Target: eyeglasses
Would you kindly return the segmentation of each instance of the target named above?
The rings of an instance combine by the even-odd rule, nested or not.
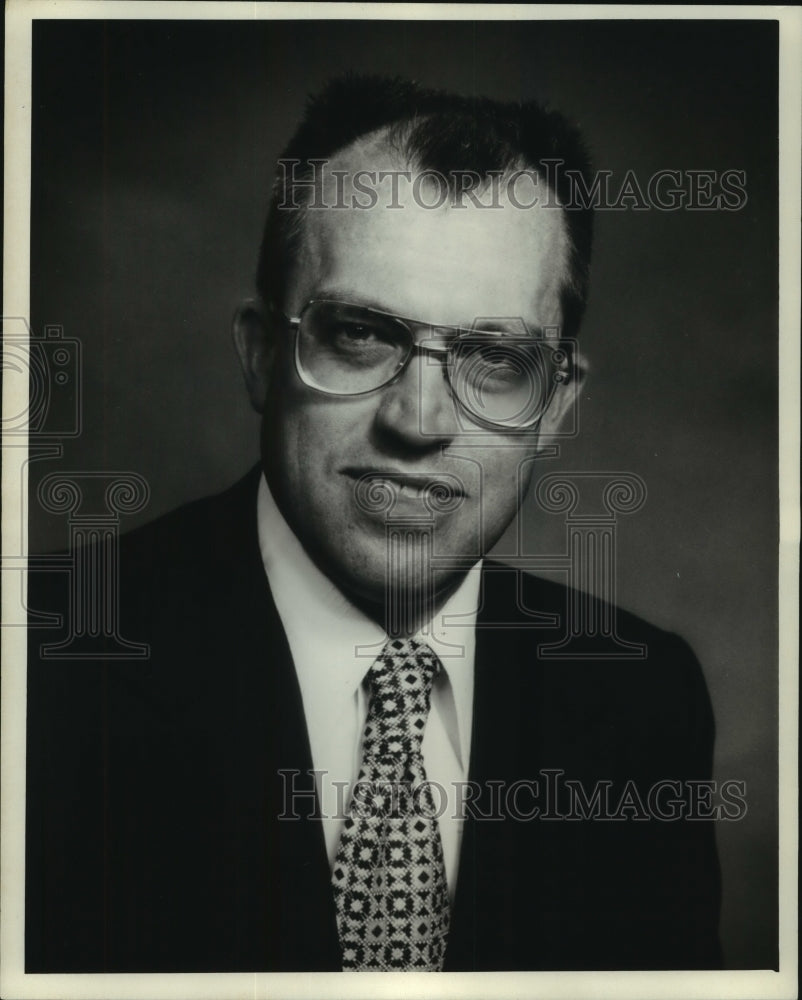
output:
[[[295,333],[295,362],[298,375],[307,386],[334,396],[358,396],[386,387],[399,378],[416,351],[436,355],[444,366],[444,373],[453,396],[470,418],[484,425],[521,430],[532,428],[542,417],[558,385],[568,380],[568,356],[558,340],[547,341],[530,333],[520,320],[514,327],[500,330],[501,323],[484,321],[470,329],[431,325],[360,305],[325,299],[309,301],[297,317],[283,317]]]

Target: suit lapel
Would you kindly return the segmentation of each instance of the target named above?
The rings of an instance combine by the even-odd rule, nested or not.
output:
[[[445,971],[516,968],[523,952],[530,962],[536,944],[530,939],[521,946],[515,932],[526,923],[515,916],[519,907],[527,905],[515,854],[522,849],[523,826],[527,826],[527,847],[531,849],[535,824],[489,818],[503,815],[506,807],[503,796],[517,781],[531,778],[537,771],[535,742],[537,705],[532,701],[538,685],[538,668],[534,639],[543,633],[517,627],[509,618],[511,609],[517,609],[516,571],[490,563],[483,572],[482,603],[477,621],[473,719],[469,781],[477,797],[465,821]],[[531,929],[531,915],[526,922]]]
[[[231,701],[235,714],[236,760],[229,760],[229,805],[232,810],[242,809],[242,803],[252,803],[251,814],[236,847],[240,855],[233,860],[241,895],[237,903],[249,916],[247,935],[255,969],[324,971],[340,969],[340,953],[327,857],[321,822],[313,818],[315,807],[312,760],[302,699],[288,642],[271,594],[260,556],[256,526],[256,475],[246,492],[245,507],[226,522],[245,526],[229,551],[236,554],[229,578],[234,584],[227,594],[221,619],[239,623],[231,633],[238,664],[233,681],[238,687]]]

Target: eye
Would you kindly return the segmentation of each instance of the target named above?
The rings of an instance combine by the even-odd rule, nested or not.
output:
[[[458,363],[464,375],[474,381],[489,379],[499,382],[516,380],[526,370],[528,357],[526,353],[519,348],[509,346],[497,340],[487,340],[460,345]]]
[[[396,365],[399,354],[404,351],[403,332],[389,318],[367,310],[342,304],[320,303],[307,319],[306,332],[311,339],[310,346],[318,359],[328,359],[332,363],[352,370],[357,368],[364,369]]]
[[[346,344],[356,344],[382,341],[387,339],[382,333],[381,329],[374,325],[362,322],[339,321],[331,325],[328,334],[334,343],[339,342]]]
[[[481,357],[481,363],[487,373],[498,379],[510,379],[519,376],[523,369],[522,359],[520,353],[501,347],[486,347],[480,351]]]
[[[377,323],[358,321],[337,320],[327,326],[325,338],[329,350],[342,357],[376,363],[397,350],[396,342],[390,332]]]

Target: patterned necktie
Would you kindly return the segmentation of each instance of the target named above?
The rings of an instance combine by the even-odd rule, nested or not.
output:
[[[334,864],[332,876],[344,970],[441,971],[449,925],[449,904],[442,848],[433,798],[424,772],[421,745],[429,710],[431,686],[441,664],[429,646],[411,639],[391,639],[369,671],[370,699],[364,732],[362,764]]]

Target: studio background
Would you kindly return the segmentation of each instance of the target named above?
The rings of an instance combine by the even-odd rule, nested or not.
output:
[[[249,409],[229,334],[236,302],[250,293],[274,163],[299,118],[306,95],[343,70],[409,75],[428,85],[507,99],[540,98],[581,126],[598,168],[645,179],[660,169],[744,170],[748,200],[742,211],[598,212],[590,302],[581,338],[591,370],[580,402],[580,432],[534,474],[563,470],[636,472],[648,485],[647,503],[618,524],[617,600],[621,605],[688,638],[704,666],[717,718],[716,778],[746,781],[748,813],[742,821],[717,824],[724,883],[722,934],[726,964],[732,968],[776,968],[777,547],[777,28],[773,22],[324,22],[222,23],[34,22],[31,326],[37,336],[50,323],[81,343],[82,430],[64,443],[63,460],[31,463],[30,545],[35,553],[61,548],[67,541],[66,522],[44,514],[33,499],[40,477],[55,470],[130,470],[145,476],[152,493],[147,509],[125,521],[130,528],[193,498],[223,489],[242,475],[258,458],[258,419]],[[530,499],[521,516],[526,552],[551,553],[565,549],[562,517],[541,515]]]

